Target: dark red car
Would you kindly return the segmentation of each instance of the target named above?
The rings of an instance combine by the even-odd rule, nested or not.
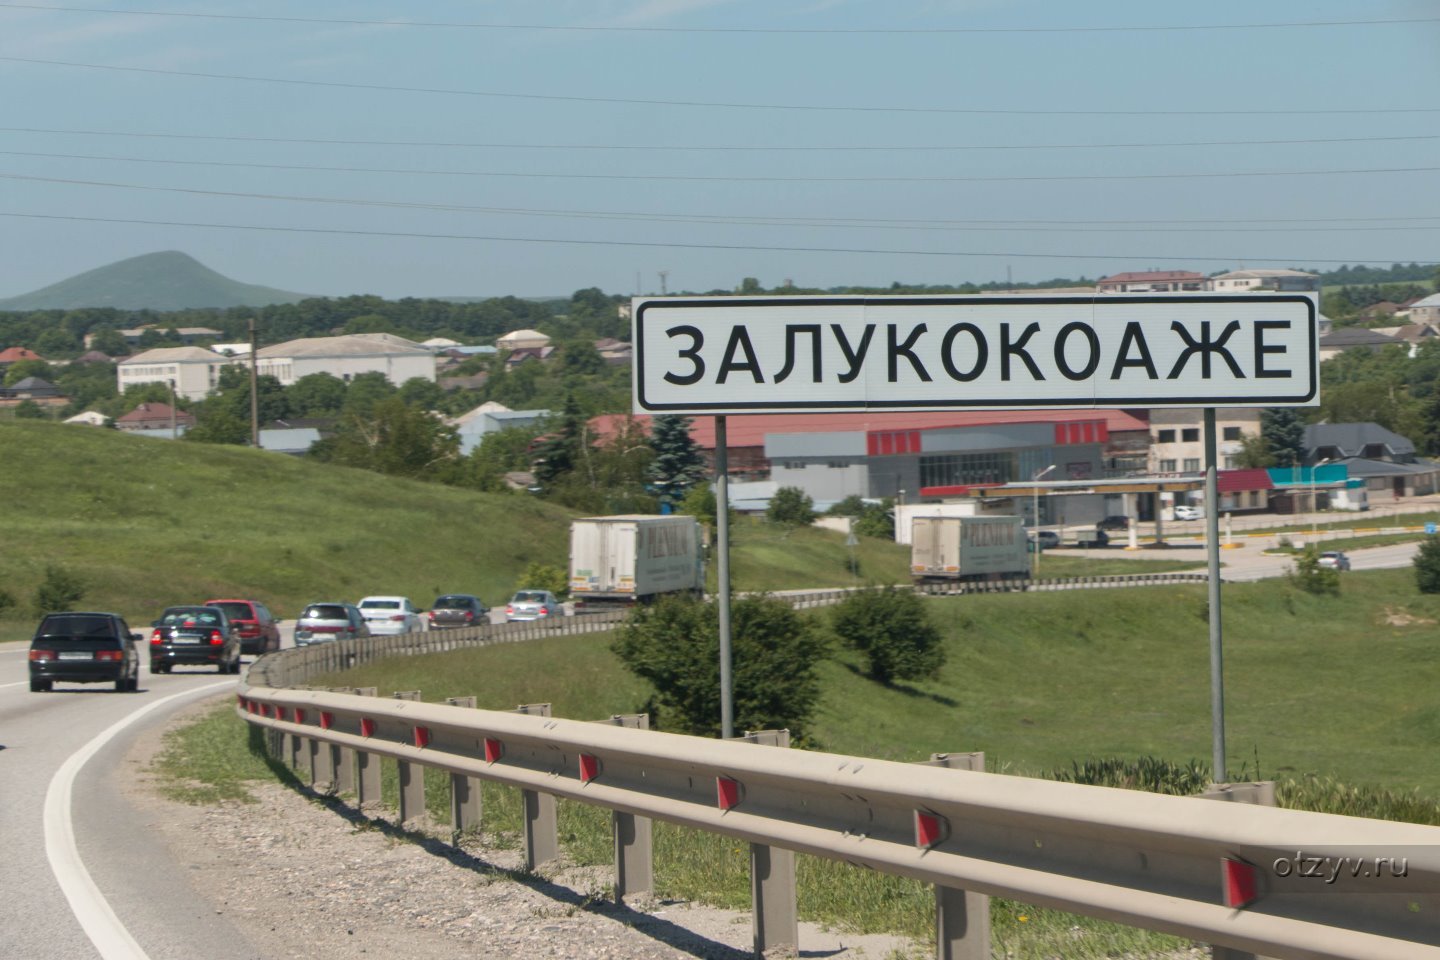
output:
[[[262,602],[249,599],[215,599],[206,601],[204,605],[219,607],[224,611],[240,638],[242,654],[259,655],[280,650],[280,637],[277,620]]]

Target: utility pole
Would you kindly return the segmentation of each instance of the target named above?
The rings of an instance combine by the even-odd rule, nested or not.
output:
[[[668,270],[660,270],[658,273],[660,281],[660,290],[661,296],[667,295],[667,286]]]
[[[172,377],[168,382],[169,387],[170,429],[172,440],[178,438],[178,432],[176,406],[175,381]]]
[[[255,320],[253,316],[249,319],[250,351],[250,395],[251,417],[251,446],[258,449],[260,445],[259,436],[258,394],[257,351],[257,337]]]

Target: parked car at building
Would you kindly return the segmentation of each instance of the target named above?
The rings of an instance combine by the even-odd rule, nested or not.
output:
[[[1130,524],[1130,517],[1122,515],[1113,515],[1102,518],[1096,525],[1097,530],[1106,531],[1128,531]]]
[[[418,610],[408,597],[391,595],[378,595],[363,598],[357,605],[372,635],[397,635],[422,630],[423,626]]]
[[[218,607],[224,610],[240,641],[242,654],[259,655],[280,650],[279,622],[261,601],[248,599],[215,599],[205,601],[205,605]]]
[[[518,590],[506,606],[506,621],[531,621],[563,616],[563,607],[553,593],[543,590]]]
[[[1102,548],[1108,546],[1110,538],[1106,531],[1097,525],[1093,532],[1087,532],[1083,531],[1077,534],[1076,546],[1080,548]]]
[[[97,612],[63,612],[46,615],[36,629],[28,653],[30,691],[35,692],[51,691],[55,682],[93,683],[112,682],[117,693],[138,690],[139,655],[136,643],[142,639],[140,634],[133,632],[118,614]]]
[[[1037,547],[1042,550],[1057,548],[1061,542],[1059,536],[1055,531],[1047,530],[1031,531],[1029,538],[1029,552],[1035,552]]]
[[[428,613],[429,625],[431,629],[441,629],[455,627],[462,627],[488,623],[489,608],[477,596],[462,594],[449,594],[437,598]]]
[[[150,636],[150,673],[155,674],[169,673],[177,665],[213,666],[221,673],[239,674],[241,665],[241,642],[238,631],[222,607],[207,604],[169,607],[152,624],[153,629]]]
[[[363,614],[355,604],[341,601],[310,602],[295,621],[295,645],[301,647],[316,643],[371,636]]]
[[[1338,571],[1349,571],[1351,567],[1351,562],[1347,555],[1340,551],[1324,551],[1319,555],[1318,562],[1319,567],[1334,569]]]
[[[1186,521],[1203,519],[1205,515],[1204,506],[1182,504],[1175,506],[1173,511],[1174,517],[1177,521]]]

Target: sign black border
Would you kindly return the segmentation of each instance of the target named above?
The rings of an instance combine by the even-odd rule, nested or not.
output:
[[[647,298],[632,318],[634,358],[633,412],[640,413],[818,412],[914,410],[918,412],[968,409],[989,410],[1026,409],[1108,409],[1132,407],[1167,408],[1306,406],[1318,396],[1318,362],[1317,303],[1303,294],[1195,295],[1106,295],[1093,297],[1027,296],[850,296]],[[1008,304],[1057,305],[1091,305],[1108,301],[1145,304],[1285,302],[1304,303],[1309,313],[1310,383],[1303,396],[1187,397],[1171,398],[1135,397],[1107,398],[1102,402],[1083,403],[1070,400],[898,400],[820,401],[798,405],[794,402],[748,401],[650,404],[644,398],[644,314],[652,309],[725,307],[730,308],[833,305],[855,306],[905,303],[930,306]]]

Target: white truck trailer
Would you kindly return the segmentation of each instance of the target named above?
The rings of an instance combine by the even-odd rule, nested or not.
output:
[[[1024,579],[1030,574],[1028,543],[1021,517],[915,517],[912,521],[912,577],[918,582]]]
[[[578,608],[648,601],[665,594],[680,593],[702,594],[705,587],[699,523],[692,515],[618,515],[580,519],[572,522],[570,549],[569,591]]]

